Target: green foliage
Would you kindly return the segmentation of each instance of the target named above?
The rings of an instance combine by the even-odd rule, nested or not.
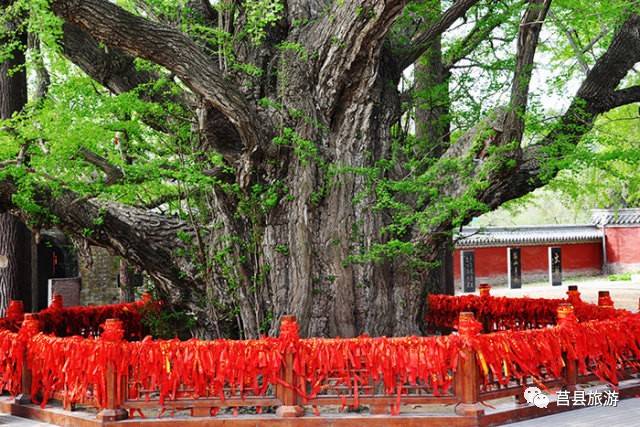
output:
[[[611,281],[630,281],[632,280],[631,273],[624,273],[620,274],[613,274],[608,276],[608,280]]]
[[[292,52],[296,54],[298,58],[304,61],[308,60],[309,54],[305,47],[300,42],[282,41],[278,47],[283,51],[288,51]]]
[[[598,119],[593,129],[585,136],[577,147],[567,143],[564,148],[566,152],[560,159],[547,164],[548,169],[561,171],[544,189],[531,194],[527,197],[506,204],[497,211],[479,219],[475,224],[482,225],[512,225],[554,223],[585,223],[590,221],[590,209],[640,206],[640,176],[638,172],[640,163],[640,144],[637,138],[640,128],[636,105],[622,107],[605,114]]]
[[[281,254],[287,256],[289,255],[289,248],[287,245],[279,244],[275,247],[276,252],[280,253]]]
[[[0,63],[10,57],[15,48],[26,50],[27,46],[22,46],[16,35],[25,31],[34,34],[38,34],[40,41],[50,47],[51,49],[58,50],[57,42],[62,34],[62,21],[51,12],[49,8],[49,0],[15,0],[4,6],[3,4],[3,12],[0,16],[0,38],[4,39],[0,47]]]
[[[282,129],[281,134],[273,139],[273,142],[277,145],[285,146],[293,149],[294,154],[299,158],[302,163],[306,163],[312,160],[320,160],[317,148],[314,142],[301,137],[296,131],[288,127]]]
[[[159,308],[153,304],[147,304],[141,309],[142,317],[142,324],[149,329],[152,336],[157,339],[172,339],[174,338],[187,339],[191,336],[191,331],[196,325],[196,319],[193,313],[172,309],[165,307]]]
[[[251,39],[255,43],[259,43],[265,38],[265,29],[274,24],[280,19],[284,8],[282,1],[278,0],[245,0],[244,5],[246,10],[247,20],[246,31]]]

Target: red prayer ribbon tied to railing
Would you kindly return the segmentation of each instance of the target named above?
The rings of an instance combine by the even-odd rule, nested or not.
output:
[[[4,390],[16,396],[20,391],[23,363],[24,341],[20,340],[17,333],[6,330],[0,330],[0,390]]]
[[[82,306],[62,307],[55,303],[37,314],[42,323],[43,332],[52,333],[59,337],[79,335],[87,337],[96,336],[102,331],[102,326],[107,319],[114,318],[121,320],[124,324],[125,335],[128,340],[139,340],[149,333],[142,321],[144,310],[155,310],[160,309],[160,303],[142,300],[137,302],[96,306]]]
[[[593,373],[603,381],[618,385],[617,370],[618,365],[631,368],[637,371],[640,358],[640,316],[630,315],[623,318],[601,321],[592,321],[581,323],[569,322],[558,327],[524,331],[503,331],[494,333],[477,335],[473,341],[473,346],[478,355],[478,361],[484,381],[488,383],[490,376],[505,386],[513,378],[522,379],[529,376],[541,379],[543,371],[553,377],[560,377],[564,368],[563,353],[570,360],[577,360],[580,374]]]
[[[569,302],[573,304],[576,317],[581,321],[609,319],[627,314],[629,311],[597,306],[580,301],[573,296],[568,299],[519,298],[467,295],[458,296],[442,295],[429,295],[427,301],[428,310],[425,319],[428,330],[436,331],[448,328],[456,328],[459,314],[463,312],[473,312],[477,319],[482,323],[484,332],[489,332],[503,330],[522,330],[542,328],[556,325],[557,309],[560,304]]]
[[[299,391],[307,400],[316,398],[320,392],[327,388],[327,378],[338,378],[336,385],[347,387],[357,401],[359,387],[381,380],[386,394],[402,394],[400,388],[406,384],[415,386],[419,383],[431,389],[435,395],[447,392],[453,379],[451,374],[457,363],[459,344],[459,336],[449,337],[425,337],[381,338],[362,337],[350,339],[306,339],[300,340],[295,350],[294,371],[309,385],[308,390]]]
[[[155,392],[162,406],[166,399],[216,397],[224,399],[231,394],[242,396],[263,396],[274,386],[288,387],[311,404],[330,389],[344,399],[347,394],[356,405],[364,386],[379,383],[385,394],[397,396],[397,409],[408,386],[423,387],[437,395],[451,392],[451,385],[462,347],[474,349],[483,382],[497,381],[502,384],[525,377],[560,376],[566,360],[576,360],[580,374],[591,372],[607,382],[617,384],[617,367],[622,366],[638,370],[640,330],[640,317],[626,311],[600,307],[575,301],[575,319],[569,311],[562,323],[554,328],[558,304],[566,304],[566,300],[515,299],[467,296],[455,297],[434,295],[429,297],[429,326],[460,327],[460,333],[447,336],[388,338],[363,337],[347,339],[300,339],[297,324],[293,318],[282,319],[279,337],[254,340],[154,340],[148,337],[138,341],[126,341],[139,337],[142,331],[140,310],[144,303],[93,307],[49,308],[38,314],[44,334],[29,326],[30,318],[18,333],[0,329],[0,387],[14,394],[19,392],[25,350],[28,367],[32,370],[32,396],[39,396],[42,406],[60,391],[68,403],[93,401],[100,408],[106,404],[106,378],[111,366],[118,377],[118,384],[128,381],[126,388],[118,390],[119,396],[132,400],[146,400]],[[122,322],[109,322],[102,337],[57,337],[50,334],[60,332],[64,335],[98,329],[110,317],[119,317]],[[293,356],[294,384],[287,383],[282,375],[285,358]],[[480,323],[470,317],[457,322],[461,311],[475,311]],[[515,328],[481,335],[480,329],[500,329],[509,326]],[[517,330],[529,326],[540,329]]]

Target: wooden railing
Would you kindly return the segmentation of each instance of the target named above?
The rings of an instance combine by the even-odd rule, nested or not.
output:
[[[350,372],[360,381],[350,386],[342,384],[339,376],[324,378],[320,392],[310,396],[311,383],[296,374],[294,363],[294,351],[285,350],[277,385],[269,385],[263,396],[240,392],[229,387],[224,389],[224,396],[205,395],[194,397],[190,389],[178,385],[175,394],[160,401],[157,390],[140,390],[137,397],[130,396],[128,392],[132,385],[127,378],[117,375],[115,366],[109,366],[105,373],[106,395],[105,403],[98,413],[96,418],[102,422],[115,422],[146,411],[156,413],[160,411],[187,410],[192,417],[206,417],[215,415],[223,408],[229,408],[234,416],[242,409],[258,416],[263,413],[273,413],[280,418],[292,418],[304,416],[304,407],[310,408],[315,415],[323,413],[323,408],[347,407],[368,406],[370,415],[399,414],[400,405],[428,405],[432,404],[453,405],[450,417],[462,417],[472,425],[487,425],[497,422],[496,414],[486,414],[486,401],[513,396],[516,402],[522,402],[523,389],[531,385],[574,390],[576,385],[597,380],[594,374],[579,375],[577,361],[565,356],[562,375],[555,376],[542,370],[535,378],[511,378],[507,384],[498,382],[491,374],[482,373],[478,361],[479,355],[473,347],[464,343],[473,338],[479,331],[474,326],[475,319],[473,313],[462,312],[458,322],[458,334],[462,342],[456,367],[449,372],[453,379],[449,388],[438,394],[427,383],[401,384],[395,393],[386,392],[380,379],[374,380],[370,372],[363,370]],[[31,403],[31,369],[26,363],[27,347],[23,361],[21,392],[14,401],[19,404]],[[122,340],[124,333],[121,322],[115,318],[105,322],[102,340]],[[91,392],[72,405],[63,390],[55,393],[54,398],[63,402],[66,409],[72,409],[76,406],[99,407]],[[38,333],[41,327],[35,315],[25,314],[20,333],[24,337],[31,337]],[[565,322],[576,322],[575,317],[566,315],[571,306],[563,305],[558,312],[558,328]],[[620,366],[619,378],[635,378],[633,370]],[[295,322],[295,317],[285,316],[283,322]],[[610,299],[604,298],[602,304],[611,304]],[[531,405],[521,407],[523,411],[532,409]]]

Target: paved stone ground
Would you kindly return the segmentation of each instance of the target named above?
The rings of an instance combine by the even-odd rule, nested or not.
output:
[[[523,285],[521,289],[510,289],[505,286],[493,286],[491,290],[491,294],[497,296],[517,297],[526,296],[534,298],[562,298],[566,297],[566,293],[569,285],[578,285],[579,291],[583,300],[588,302],[597,303],[598,290],[609,290],[616,308],[622,308],[634,311],[638,311],[638,304],[640,296],[640,276],[634,275],[634,280],[630,281],[610,281],[607,276],[587,277],[570,278],[565,279],[562,286],[552,286],[545,282],[532,283]],[[462,294],[458,290],[456,294]]]
[[[510,427],[539,427],[543,426],[556,427],[627,427],[640,425],[640,398],[632,398],[620,401],[616,407],[590,407],[567,412],[545,417],[509,424]]]
[[[27,419],[5,414],[0,413],[0,426],[23,427],[42,427],[53,426],[52,424],[42,423]]]

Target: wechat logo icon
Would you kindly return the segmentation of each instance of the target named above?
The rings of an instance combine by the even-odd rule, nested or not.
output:
[[[549,399],[547,395],[543,394],[539,388],[535,387],[528,387],[524,392],[524,397],[527,403],[532,404],[539,408],[546,408],[549,404]]]

